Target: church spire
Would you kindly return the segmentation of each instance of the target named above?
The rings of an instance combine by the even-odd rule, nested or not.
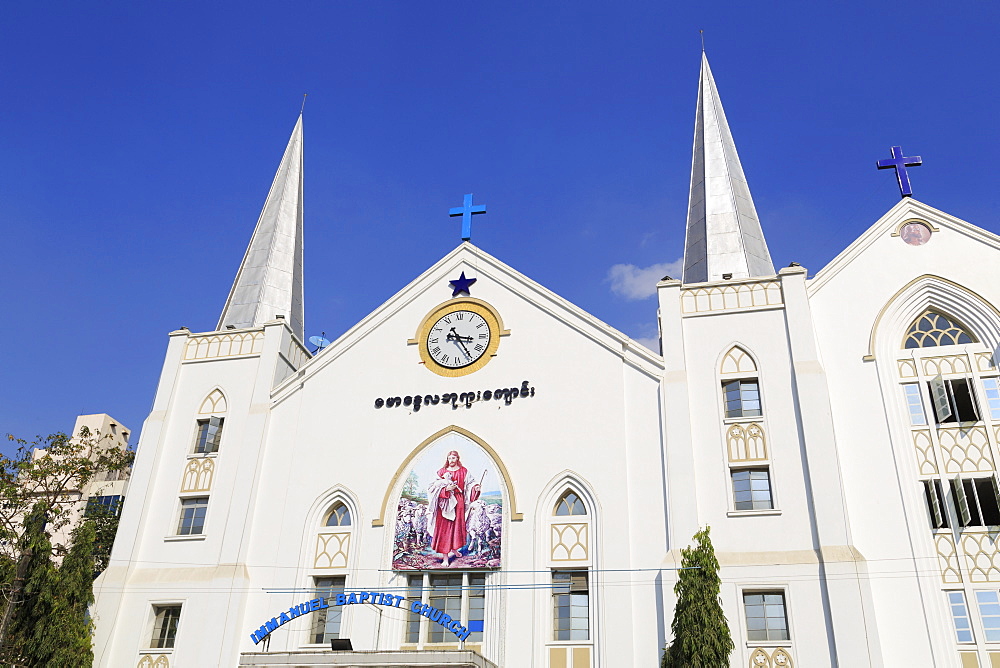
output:
[[[695,129],[684,259],[683,282],[688,283],[723,280],[724,275],[739,278],[771,275],[775,273],[757,215],[707,58],[703,51],[702,56]]]
[[[248,247],[225,305],[218,326],[220,330],[230,325],[240,328],[259,326],[281,314],[294,332],[301,340],[304,334],[303,287],[303,141],[302,118],[300,114],[284,153]]]

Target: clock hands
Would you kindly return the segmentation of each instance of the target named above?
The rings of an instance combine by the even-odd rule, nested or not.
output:
[[[463,337],[456,332],[453,326],[447,335],[445,340],[457,342],[465,352],[468,357],[472,357],[471,353],[465,345],[465,341],[471,342],[473,340],[471,336]]]

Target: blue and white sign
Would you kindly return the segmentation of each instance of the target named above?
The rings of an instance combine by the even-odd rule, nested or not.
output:
[[[463,626],[461,622],[433,606],[425,604],[418,600],[410,601],[404,606],[405,597],[386,593],[365,591],[338,594],[334,597],[319,597],[296,605],[268,620],[250,635],[255,645],[259,643],[272,632],[297,617],[331,607],[365,603],[397,608],[405,608],[416,614],[422,615],[453,633],[461,641],[466,640],[472,631],[482,631],[482,628],[470,628]],[[481,627],[483,622],[472,623]]]

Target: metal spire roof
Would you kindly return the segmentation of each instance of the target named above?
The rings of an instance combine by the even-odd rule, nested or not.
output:
[[[733,279],[771,275],[775,272],[707,58],[703,51],[702,57],[694,140],[684,260],[683,283],[690,283],[723,280],[723,274],[731,274]]]
[[[277,171],[247,250],[221,315],[218,327],[219,331],[229,325],[241,328],[258,326],[280,315],[284,316],[293,332],[302,340],[304,331],[303,288],[303,141],[302,118],[300,114]]]

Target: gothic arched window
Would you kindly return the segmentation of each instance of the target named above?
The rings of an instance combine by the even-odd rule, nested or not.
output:
[[[338,502],[333,507],[327,517],[325,525],[328,526],[351,526],[351,518],[350,511],[344,503]]]
[[[911,325],[904,339],[904,349],[910,349],[973,343],[977,340],[960,324],[949,317],[937,312],[928,310],[916,319]]]
[[[586,508],[581,499],[572,491],[566,491],[560,498],[556,505],[554,516],[587,515]]]

